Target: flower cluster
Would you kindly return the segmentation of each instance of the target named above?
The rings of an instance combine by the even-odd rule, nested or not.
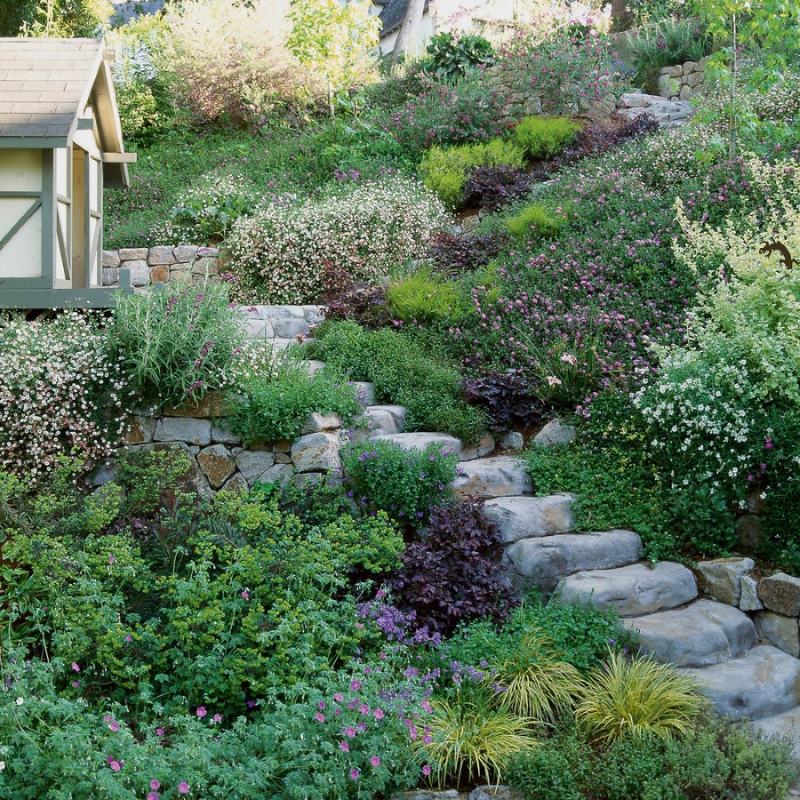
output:
[[[417,182],[403,177],[388,175],[375,181],[342,183],[321,199],[300,201],[296,197],[266,204],[250,218],[241,219],[234,227],[228,242],[231,257],[232,289],[237,298],[245,302],[298,303],[318,300],[323,293],[326,272],[332,267],[345,270],[352,280],[376,281],[414,256],[448,220],[441,202]]]
[[[109,456],[123,430],[124,420],[120,398],[123,386],[119,365],[109,355],[107,338],[93,318],[74,312],[67,312],[50,321],[27,322],[23,319],[0,320],[0,468],[35,481],[52,471],[63,457],[76,458],[87,465]]]

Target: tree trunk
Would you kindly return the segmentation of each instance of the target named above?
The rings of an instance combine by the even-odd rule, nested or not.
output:
[[[408,6],[392,52],[393,61],[400,61],[404,59],[410,54],[417,44],[417,38],[425,7],[425,0],[408,0]]]
[[[611,7],[611,27],[612,31],[625,31],[630,25],[630,14],[627,7],[627,0],[612,0]]]

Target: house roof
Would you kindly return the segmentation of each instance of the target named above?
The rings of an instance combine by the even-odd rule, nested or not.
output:
[[[78,39],[0,38],[0,147],[54,148],[67,146],[71,143],[86,105],[92,100],[102,149],[106,153],[124,153],[121,128],[110,72],[105,60],[105,46],[102,40]],[[127,185],[126,164],[104,164],[104,174],[108,185]]]
[[[399,29],[403,22],[406,12],[409,0],[375,0],[376,4],[382,6],[379,16],[382,22],[381,37],[385,37]],[[425,8],[427,11],[429,4],[429,0],[426,0]]]

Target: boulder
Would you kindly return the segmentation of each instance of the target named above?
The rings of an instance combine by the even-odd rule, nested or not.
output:
[[[259,340],[263,339],[270,340],[275,336],[274,331],[269,321],[261,319],[248,319],[245,326],[246,339]]]
[[[339,454],[340,442],[338,434],[326,432],[319,432],[302,436],[291,445],[291,457],[295,468],[298,472],[339,471],[341,466]]]
[[[287,317],[274,319],[272,324],[276,334],[279,338],[293,339],[299,336],[307,336],[310,331],[310,326],[303,318]]]
[[[485,433],[474,447],[464,447],[460,458],[464,461],[472,460],[485,457],[492,453],[495,448],[495,440],[491,433]]]
[[[128,430],[124,437],[124,444],[129,445],[143,444],[152,442],[155,434],[156,424],[156,420],[151,417],[136,415],[130,415],[128,422]]]
[[[760,580],[758,590],[759,598],[767,609],[783,615],[796,617],[800,615],[800,579],[780,572]]]
[[[149,249],[149,253],[147,258],[148,262],[151,266],[168,265],[174,264],[177,260],[174,255],[172,246],[156,246]]]
[[[220,489],[236,469],[236,464],[229,450],[223,444],[214,444],[200,451],[196,458],[200,468],[213,489]]]
[[[207,419],[199,419],[187,417],[162,417],[157,423],[154,438],[158,442],[183,442],[199,446],[204,446],[211,443],[211,422]]]
[[[395,418],[388,410],[379,406],[369,406],[364,410],[364,415],[370,435],[391,435],[401,432],[397,426]]]
[[[503,543],[512,543],[520,539],[566,533],[572,531],[574,526],[574,517],[572,511],[573,496],[568,494],[561,494],[543,497],[531,497],[517,496],[503,497],[487,500],[483,506],[483,517],[496,527]]]
[[[150,281],[150,271],[146,261],[142,260],[134,260],[123,263],[122,267],[129,269],[131,280],[131,284],[136,287],[140,287],[147,286]]]
[[[705,666],[743,655],[756,644],[756,632],[753,624],[748,616],[732,606],[714,601],[701,599],[684,608],[664,611],[622,621],[625,627],[637,633],[641,649],[660,661],[680,666]]]
[[[256,481],[263,482],[262,476],[275,464],[273,451],[262,451],[244,450],[236,456],[236,464],[242,475],[249,485],[253,485]]]
[[[317,433],[315,432],[337,430],[342,427],[342,419],[340,415],[336,414],[322,414],[315,412],[308,417],[301,432],[302,434]]]
[[[519,792],[505,785],[499,784],[497,785],[486,785],[477,787],[468,795],[468,800],[523,800],[523,795]]]
[[[800,628],[797,617],[788,617],[769,611],[761,611],[755,614],[755,625],[760,637],[768,643],[789,654],[796,658],[800,657]]]
[[[755,564],[751,558],[722,558],[698,563],[696,569],[700,589],[710,597],[720,602],[735,606],[739,604],[741,593],[741,577],[754,570]]]
[[[743,611],[757,611],[764,608],[763,604],[758,596],[758,583],[752,576],[744,575],[741,579],[741,591],[739,604],[739,608]]]
[[[383,441],[392,443],[404,450],[411,450],[424,451],[428,446],[433,445],[441,448],[445,453],[462,455],[463,447],[462,443],[456,438],[447,434],[439,433],[417,432],[413,433],[404,433],[376,436],[372,438],[376,441]]]
[[[457,476],[452,485],[457,497],[476,497],[489,498],[530,494],[533,490],[525,461],[509,456],[496,456],[460,463]]]
[[[642,547],[640,537],[631,531],[615,530],[606,532],[583,534],[559,534],[538,538],[523,539],[511,545],[504,553],[503,561],[509,570],[513,584],[522,589],[534,588],[544,592],[551,592],[556,586],[560,578],[585,570],[613,568],[631,564],[641,557]]]
[[[762,645],[752,649],[742,657],[726,661],[710,667],[684,669],[680,671],[696,682],[702,692],[711,702],[719,713],[732,717],[756,719],[785,712],[797,706],[800,701],[800,661],[778,649],[768,645]]]
[[[792,757],[795,762],[800,762],[800,708],[794,708],[778,714],[762,718],[753,722],[751,727],[766,738],[772,740],[788,742],[792,748]],[[789,798],[798,796],[790,793]]]
[[[123,248],[118,251],[118,256],[121,262],[140,261],[146,261],[148,257],[148,248]]]
[[[173,248],[173,254],[176,262],[189,264],[197,257],[198,247],[189,245],[181,245]]]
[[[374,385],[368,382],[359,381],[350,383],[355,392],[357,401],[364,407],[367,407],[374,404],[375,398]]]
[[[549,422],[537,433],[533,440],[535,446],[549,447],[568,444],[575,440],[576,436],[576,428],[570,425],[564,425],[557,419]]]
[[[165,407],[163,413],[165,417],[190,417],[208,419],[223,416],[225,401],[225,396],[223,392],[218,390],[210,390],[198,400],[188,400],[178,405]]]
[[[601,608],[612,608],[622,616],[640,616],[680,606],[690,602],[697,597],[696,581],[691,571],[682,565],[672,562],[660,562],[653,567],[641,563],[614,569],[607,569],[579,572],[563,579],[559,584],[556,591],[562,602],[592,605]]]
[[[501,438],[499,444],[500,448],[504,450],[511,450],[518,451],[523,450],[525,446],[525,442],[523,434],[515,431],[507,431]]]
[[[285,486],[295,473],[293,467],[289,464],[276,463],[275,465],[267,470],[259,478],[257,482]]]
[[[229,444],[236,445],[241,444],[241,439],[228,428],[224,420],[221,420],[216,423],[212,422],[212,428],[211,432],[212,442],[217,443]]]
[[[110,251],[104,250],[102,253],[102,268],[116,268],[120,266],[120,257],[118,251]]]

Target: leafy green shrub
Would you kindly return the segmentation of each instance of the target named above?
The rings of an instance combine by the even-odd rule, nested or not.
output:
[[[407,408],[406,429],[412,431],[440,431],[452,433],[466,443],[475,443],[485,428],[485,419],[482,413],[463,400],[460,376],[456,370],[433,358],[419,345],[406,336],[387,329],[368,332],[353,322],[337,322],[324,324],[318,332],[314,352],[332,368],[354,380],[369,381],[374,384],[377,402],[399,403]]]
[[[394,316],[406,322],[440,322],[457,325],[471,310],[466,298],[458,285],[444,280],[427,270],[423,269],[390,285],[386,294],[390,309]]]
[[[554,209],[546,203],[534,203],[522,208],[512,216],[506,219],[505,226],[511,234],[519,238],[533,236],[544,238],[555,238],[567,224],[567,218],[562,209]]]
[[[529,116],[523,119],[514,129],[514,136],[517,143],[523,147],[528,158],[533,159],[551,158],[559,154],[577,135],[582,130],[583,126],[580,122],[564,117]]]
[[[153,239],[178,244],[184,243],[199,244],[218,243],[224,239],[238,219],[252,214],[257,203],[253,190],[244,180],[227,176],[206,178],[200,185],[184,190],[177,198],[176,203],[169,211],[166,223],[157,225],[152,232]]]
[[[458,456],[444,451],[440,446],[430,445],[424,451],[406,450],[393,443],[380,441],[352,445],[343,451],[342,458],[346,475],[359,502],[366,506],[386,511],[394,518],[414,527],[422,526],[431,509],[450,497],[449,485],[455,479]]]
[[[535,598],[530,598],[512,612],[502,626],[498,627],[486,621],[480,621],[464,626],[442,645],[440,652],[442,663],[454,661],[472,665],[483,660],[496,665],[517,649],[524,638],[532,634],[539,635],[547,640],[550,648],[560,659],[584,672],[599,665],[608,655],[609,649],[618,649],[630,644],[630,637],[622,627],[614,611],[602,611],[589,606],[563,605],[554,600],[546,604]]]
[[[108,333],[112,353],[119,362],[137,402],[179,403],[186,399],[199,400],[208,390],[224,388],[231,383],[234,368],[244,342],[243,319],[230,304],[226,286],[219,283],[208,283],[201,287],[170,283],[164,290],[141,295],[127,295],[119,298]]]
[[[524,163],[524,151],[518,144],[501,139],[493,139],[489,142],[459,145],[446,148],[435,146],[428,150],[420,163],[419,172],[426,186],[438,194],[444,203],[451,207],[458,207],[463,195],[463,190],[472,168],[489,166],[522,167]]]
[[[317,373],[311,377],[303,367],[287,364],[277,369],[274,375],[266,376],[257,376],[245,382],[237,393],[230,398],[227,412],[228,422],[232,430],[247,443],[287,440],[292,441],[299,435],[311,413],[339,414],[346,425],[361,411],[352,388],[323,373]]]
[[[557,739],[553,742],[545,742],[536,748],[516,753],[510,758],[506,772],[506,780],[514,788],[521,792],[524,800],[583,800],[584,795],[579,788],[580,784],[571,760],[563,751],[563,739]],[[588,760],[589,753],[584,744],[582,756]]]
[[[433,712],[426,722],[427,735],[419,743],[419,748],[430,763],[434,781],[440,786],[451,781],[457,785],[480,782],[489,784],[501,782],[511,756],[536,746],[536,741],[532,738],[528,720],[518,717],[507,711],[495,708],[487,691],[477,689],[467,692],[458,692],[452,700],[437,700],[432,703]]]
[[[322,197],[300,201],[295,197],[274,198],[250,217],[239,219],[227,241],[233,293],[242,302],[294,303],[319,301],[331,273],[342,274],[351,282],[376,282],[411,259],[448,220],[442,204],[417,181],[398,175],[388,175],[376,180],[346,182],[331,189]]]
[[[8,470],[35,482],[52,471],[63,457],[83,459],[87,467],[110,454],[122,434],[124,421],[119,402],[125,386],[116,356],[112,355],[110,341],[94,317],[67,312],[51,320],[28,322],[22,317],[0,317],[0,469]]]
[[[640,658],[628,659],[623,655],[611,652],[605,665],[594,669],[588,677],[583,697],[576,710],[576,717],[592,736],[607,743],[625,737],[639,737],[654,736],[662,738],[687,734],[704,703],[692,680],[676,672],[671,666]]]
[[[458,36],[446,31],[432,36],[426,49],[427,54],[422,68],[440,80],[451,81],[465,75],[469,69],[494,62],[494,49],[489,41],[482,36],[473,34],[462,34]]]

